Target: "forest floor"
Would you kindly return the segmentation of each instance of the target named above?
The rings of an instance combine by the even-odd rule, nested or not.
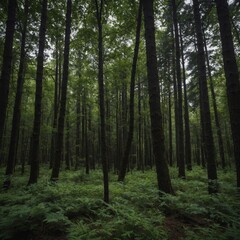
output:
[[[7,191],[0,189],[0,239],[34,240],[116,240],[120,239],[127,240],[197,240],[201,239],[208,240],[240,240],[240,198],[235,186],[235,172],[231,170],[225,172],[219,171],[220,194],[208,195],[207,187],[206,170],[196,167],[191,172],[187,172],[186,180],[178,178],[176,168],[170,168],[172,182],[176,195],[164,195],[160,197],[157,188],[155,170],[150,170],[143,172],[134,171],[128,174],[124,183],[117,182],[117,176],[110,173],[110,204],[105,204],[102,200],[102,175],[101,170],[96,170],[87,175],[82,171],[61,171],[59,182],[55,183],[50,182],[50,171],[46,168],[42,167],[38,184],[27,187],[28,171],[22,177],[18,168],[12,180],[12,188]],[[0,169],[0,179],[3,183],[4,169]]]

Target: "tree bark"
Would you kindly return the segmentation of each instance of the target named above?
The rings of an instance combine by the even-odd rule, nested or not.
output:
[[[60,107],[60,111],[58,121],[57,136],[57,140],[55,156],[53,167],[52,171],[51,180],[54,181],[58,180],[59,175],[60,165],[63,153],[64,125],[66,109],[67,91],[68,82],[69,66],[69,49],[70,45],[71,23],[72,2],[71,0],[67,0],[66,24],[65,32],[65,36],[64,57],[63,69],[62,82],[61,94]]]
[[[66,151],[65,152],[65,156],[66,170],[70,170],[70,168],[72,164],[71,165],[71,161],[70,158],[71,160],[70,139],[70,124],[68,115],[68,111],[67,109],[66,124],[66,131],[65,146]],[[68,107],[67,108],[68,110]]]
[[[175,127],[175,137],[176,159],[176,164],[178,167],[179,159],[179,146],[178,129],[178,102],[177,85],[176,74],[175,53],[174,55],[175,49],[174,39],[173,26],[171,30],[172,44],[172,72],[173,84],[174,102],[174,109]]]
[[[220,33],[222,45],[222,51],[226,81],[227,89],[227,95],[230,118],[231,127],[234,149],[234,156],[236,165],[237,181],[237,187],[240,187],[240,89],[239,74],[234,51],[233,40],[231,31],[231,27],[227,0],[215,0],[217,8],[217,12],[220,29]]]
[[[16,161],[16,157],[18,145],[18,138],[20,129],[21,107],[22,94],[24,79],[24,70],[26,55],[26,49],[25,49],[27,26],[29,7],[29,1],[25,0],[24,7],[24,18],[22,34],[21,45],[20,60],[18,73],[17,86],[17,90],[15,100],[13,116],[12,121],[12,126],[10,144],[9,149],[8,160],[7,164],[6,173],[5,173],[8,179],[4,183],[4,187],[8,189],[9,188],[11,183],[10,179],[10,175],[12,175],[14,170],[14,166]]]
[[[107,204],[109,201],[109,192],[108,173],[108,162],[106,156],[106,139],[105,108],[104,92],[103,65],[103,46],[102,25],[102,16],[104,0],[100,0],[100,5],[99,7],[98,0],[95,0],[96,10],[96,15],[98,27],[98,75],[99,95],[99,99],[100,117],[101,127],[100,125],[101,133],[101,156],[103,172],[104,192],[104,200]]]
[[[225,156],[224,151],[224,147],[223,143],[222,132],[219,119],[218,111],[217,106],[216,97],[214,89],[213,81],[212,77],[210,64],[209,62],[208,51],[205,36],[203,31],[204,48],[205,48],[206,59],[208,74],[210,85],[211,94],[212,98],[213,109],[214,111],[215,123],[217,130],[218,142],[220,155],[222,167],[224,169],[226,166]]]
[[[171,99],[172,97],[171,88],[170,73],[168,73],[168,114],[169,118],[168,123],[168,130],[169,146],[168,152],[169,164],[171,166],[173,166],[173,156],[172,137],[172,103]],[[171,70],[169,69],[170,67],[168,63],[168,65],[168,70]]]
[[[181,76],[180,55],[180,51],[179,38],[178,25],[177,12],[176,1],[172,0],[173,23],[174,25],[175,45],[175,59],[176,63],[177,81],[178,102],[178,122],[177,120],[178,128],[177,126],[178,134],[178,153],[179,157],[178,166],[179,170],[178,175],[181,178],[185,178],[185,172],[184,151],[184,143],[183,128],[182,99],[182,83]]]
[[[58,90],[59,82],[59,64],[62,64],[59,62],[58,43],[58,39],[56,42],[56,63],[55,74],[54,93],[54,107],[52,131],[51,142],[50,161],[50,169],[52,169],[53,164],[55,156],[56,146],[57,127],[58,111],[58,94],[59,88]]]
[[[126,171],[129,161],[129,156],[131,148],[133,136],[134,126],[134,95],[135,81],[135,77],[136,73],[138,56],[140,40],[141,27],[142,17],[142,0],[139,1],[138,17],[137,22],[136,35],[134,53],[132,65],[131,77],[130,90],[130,97],[129,112],[130,116],[129,123],[129,128],[128,137],[123,157],[120,172],[118,177],[118,181],[124,181],[126,173]]]
[[[47,12],[47,8],[48,0],[43,0],[42,3],[41,17],[41,21],[39,35],[39,48],[37,60],[36,86],[35,99],[35,103],[34,122],[32,136],[32,142],[29,155],[30,159],[31,168],[30,172],[30,176],[28,184],[29,185],[37,182],[38,177],[39,173],[39,149],[41,120],[42,102],[42,92],[43,70],[44,53],[46,34]]]
[[[6,30],[3,56],[1,73],[0,84],[0,138],[0,154],[2,150],[2,142],[4,133],[4,129],[6,117],[6,113],[8,101],[9,87],[10,78],[12,67],[12,53],[13,43],[16,13],[17,1],[18,0],[9,0],[8,5],[8,15],[6,25]]]
[[[183,43],[181,27],[180,28],[180,36],[181,52],[182,66],[183,76],[184,94],[184,110],[185,136],[185,156],[187,168],[188,170],[192,170],[192,156],[191,137],[190,132],[189,115],[188,102],[187,89],[186,82],[185,65],[184,54]]]
[[[173,193],[167,162],[165,158],[165,153],[164,134],[162,126],[162,118],[160,106],[160,96],[158,75],[157,66],[156,48],[155,39],[154,17],[153,8],[153,0],[143,0],[144,23],[145,27],[146,50],[147,60],[148,89],[149,95],[149,99],[151,122],[151,130],[152,134],[153,150],[155,157],[157,176],[159,190],[166,193]]]
[[[78,169],[80,166],[80,124],[81,120],[80,115],[81,114],[80,109],[80,92],[78,89],[77,93],[76,110],[76,116],[77,114],[76,121],[76,136],[75,145],[76,143],[75,148],[75,156],[76,154],[75,161],[75,170],[79,170]]]
[[[201,104],[200,104],[202,119],[203,128],[204,134],[203,133],[205,148],[206,160],[207,164],[208,178],[209,182],[208,189],[209,193],[214,193],[218,192],[217,183],[217,173],[215,161],[214,146],[212,130],[211,121],[209,102],[207,82],[206,73],[205,58],[203,40],[202,31],[202,27],[198,0],[193,0],[194,19],[197,38],[197,55],[198,75],[199,79],[200,99]]]

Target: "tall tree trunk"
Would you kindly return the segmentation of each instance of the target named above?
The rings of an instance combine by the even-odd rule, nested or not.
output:
[[[222,46],[222,51],[227,88],[227,95],[230,118],[231,127],[234,149],[234,156],[236,165],[237,179],[237,187],[240,187],[240,89],[239,74],[235,56],[232,36],[231,29],[228,6],[227,0],[215,0],[217,8],[218,19],[220,26],[220,31]]]
[[[85,90],[86,89],[83,89],[82,96],[82,100],[81,117],[81,151],[80,158],[81,156],[81,161],[84,162],[85,154],[85,133],[86,135],[85,128],[85,119],[86,115],[85,114],[85,95],[84,97],[85,93],[84,94]]]
[[[172,0],[173,23],[174,25],[175,45],[175,52],[177,76],[177,82],[178,102],[178,123],[177,121],[178,127],[178,141],[179,147],[178,151],[179,159],[178,165],[179,169],[178,176],[182,178],[185,178],[185,173],[184,152],[184,145],[183,126],[182,105],[182,83],[181,76],[180,55],[180,49],[179,40],[178,25],[177,12],[176,1]]]
[[[180,28],[180,36],[181,50],[182,66],[183,76],[184,94],[184,110],[185,136],[185,156],[187,168],[188,170],[192,170],[192,155],[191,150],[192,152],[191,143],[190,126],[189,121],[189,117],[188,100],[186,82],[185,65],[184,54],[183,43],[181,27]]]
[[[8,176],[12,175],[14,170],[14,166],[16,161],[16,157],[18,145],[18,139],[20,126],[21,106],[22,94],[24,79],[24,69],[26,52],[25,47],[26,40],[27,24],[29,8],[29,1],[25,0],[24,7],[24,19],[22,32],[21,47],[20,60],[18,73],[17,86],[17,90],[15,100],[13,116],[12,121],[12,126],[10,143],[9,150],[7,166],[5,175]],[[9,176],[8,178],[4,183],[4,188],[9,188],[11,183]]]
[[[138,15],[137,24],[136,34],[135,45],[134,54],[133,58],[131,75],[130,92],[129,114],[129,128],[128,137],[123,157],[120,172],[118,177],[118,181],[124,181],[126,173],[127,166],[129,161],[129,156],[131,148],[133,136],[134,126],[134,97],[135,79],[137,64],[139,48],[140,40],[141,25],[142,19],[142,0],[140,0],[139,3]]]
[[[143,0],[144,23],[145,27],[146,50],[147,58],[148,89],[149,93],[149,99],[151,122],[151,130],[152,134],[153,150],[155,157],[157,176],[159,190],[168,193],[173,193],[167,162],[165,158],[165,153],[164,134],[162,126],[162,119],[160,105],[160,98],[159,85],[157,65],[156,48],[155,39],[154,16],[153,9],[153,0]]]
[[[90,163],[89,160],[89,120],[88,116],[89,114],[88,109],[86,103],[86,94],[84,91],[84,96],[85,112],[85,140],[84,138],[85,144],[85,160],[86,168],[85,170],[86,174],[89,174]]]
[[[222,168],[224,169],[226,165],[225,158],[223,141],[222,137],[222,133],[219,119],[217,106],[216,97],[214,89],[213,81],[212,77],[210,64],[209,62],[208,51],[205,37],[204,30],[203,33],[204,45],[205,49],[206,59],[208,74],[210,85],[210,87],[212,99],[213,108],[214,112],[215,122],[217,130],[218,141],[219,149],[221,160]]]
[[[2,147],[2,142],[3,136],[6,117],[6,113],[8,101],[9,87],[10,78],[12,66],[12,54],[13,42],[14,34],[16,11],[17,4],[17,0],[9,0],[8,3],[8,13],[6,25],[6,30],[3,56],[1,73],[0,84],[0,138],[0,155],[3,148]]]
[[[116,124],[115,128],[116,126],[116,150],[115,161],[114,168],[116,173],[118,173],[120,169],[119,165],[120,163],[120,137],[119,124],[120,126],[119,121],[119,91],[117,87],[116,89],[116,109],[115,114]]]
[[[173,151],[172,142],[172,104],[171,100],[172,96],[171,91],[171,83],[170,78],[171,80],[170,73],[168,73],[168,113],[169,117],[168,122],[168,129],[169,145],[169,150],[168,148],[169,154],[168,152],[169,164],[171,166],[173,166],[173,156],[172,149]],[[170,67],[168,63],[168,72],[170,69]]]
[[[75,161],[75,170],[77,170],[80,166],[80,123],[81,121],[80,112],[81,114],[80,109],[80,92],[79,89],[77,92],[76,111],[77,116],[76,121],[76,132],[75,149],[75,156],[76,154]]]
[[[66,24],[65,32],[65,36],[64,57],[63,70],[62,83],[61,96],[60,107],[60,111],[58,121],[57,136],[57,140],[55,157],[52,171],[51,180],[55,181],[58,179],[59,175],[60,165],[63,153],[63,146],[64,128],[65,114],[66,110],[67,90],[68,83],[69,65],[69,50],[70,44],[71,22],[72,2],[71,0],[67,0]]]
[[[198,51],[197,55],[198,75],[199,79],[200,99],[201,104],[200,105],[201,109],[203,127],[204,131],[204,144],[205,144],[207,168],[208,173],[209,185],[208,187],[209,193],[214,193],[218,192],[217,185],[217,173],[215,161],[214,146],[212,130],[211,121],[209,102],[207,83],[206,73],[205,58],[203,40],[201,24],[201,20],[199,8],[199,4],[198,0],[193,0],[193,5],[195,25],[196,32],[197,38],[197,47]]]
[[[65,152],[65,156],[66,170],[70,170],[71,165],[71,161],[70,158],[71,160],[70,145],[70,125],[68,113],[68,111],[67,109],[66,124],[66,134],[65,147],[66,151]],[[68,109],[68,107],[66,108]]]
[[[30,148],[30,152],[29,154],[31,167],[30,174],[29,182],[28,183],[29,185],[37,182],[38,177],[39,173],[39,149],[41,120],[42,102],[42,92],[43,70],[44,53],[46,33],[47,13],[47,8],[48,0],[43,0],[42,3],[41,17],[41,21],[39,35],[39,48],[37,60],[36,86],[35,99],[35,105],[34,122],[32,136],[32,143]]]
[[[62,64],[59,62],[58,43],[58,39],[56,42],[56,60],[55,75],[54,92],[54,108],[52,128],[51,144],[50,161],[50,169],[52,168],[54,160],[56,148],[56,140],[57,132],[56,134],[57,126],[58,108],[58,97],[59,71],[59,64]]]
[[[140,78],[138,78],[138,153],[137,164],[137,168],[140,169],[140,163],[144,162],[143,161],[143,138],[142,123],[143,119],[142,114],[141,95],[141,85]]]
[[[105,118],[105,108],[104,93],[104,89],[103,68],[103,46],[102,25],[102,20],[103,4],[104,0],[100,0],[100,7],[98,1],[99,0],[95,0],[96,8],[96,15],[98,27],[98,73],[99,95],[99,99],[100,117],[101,127],[100,125],[101,133],[101,156],[103,172],[104,192],[104,200],[107,204],[109,201],[109,192],[108,173],[108,162],[106,156],[106,139]]]
[[[176,156],[176,164],[178,167],[179,159],[179,146],[178,129],[178,102],[177,85],[176,74],[175,53],[174,55],[175,49],[174,39],[173,26],[171,30],[172,42],[172,74],[173,82],[174,100],[174,105],[175,129],[175,138]]]

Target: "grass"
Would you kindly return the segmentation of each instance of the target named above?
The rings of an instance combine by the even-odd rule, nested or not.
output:
[[[177,172],[175,168],[170,169],[171,176],[176,195],[164,195],[160,197],[157,188],[155,171],[149,170],[144,173],[135,171],[128,174],[125,183],[118,183],[116,175],[110,173],[110,204],[105,204],[102,200],[103,191],[101,170],[96,170],[87,175],[80,171],[65,171],[61,173],[59,182],[53,184],[49,179],[50,173],[48,169],[42,167],[38,184],[26,187],[28,173],[22,177],[18,168],[12,181],[12,188],[6,192],[1,189],[0,198],[0,239],[42,239],[46,240],[59,239],[101,240],[134,239],[154,240],[163,239],[185,240],[203,239],[207,240],[214,239],[234,239],[239,239],[240,233],[240,202],[235,186],[235,173],[219,171],[220,194],[209,195],[207,191],[207,182],[205,169],[197,168],[187,174],[187,180],[177,178]],[[3,168],[0,172],[1,176],[0,180],[3,182]]]

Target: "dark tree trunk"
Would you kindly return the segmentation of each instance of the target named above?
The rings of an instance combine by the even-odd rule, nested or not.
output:
[[[80,120],[81,122],[80,113],[80,92],[78,89],[77,93],[76,110],[77,117],[76,122],[76,139],[75,144],[76,142],[75,151],[75,156],[76,154],[75,161],[75,170],[77,170],[80,166]]]
[[[84,97],[85,111],[85,141],[84,139],[85,143],[85,161],[86,167],[85,167],[86,169],[85,170],[86,174],[89,174],[90,163],[89,160],[89,140],[88,133],[89,135],[88,127],[89,129],[88,122],[89,122],[88,119],[88,113],[89,115],[86,103],[86,93],[84,93]]]
[[[214,89],[212,76],[211,71],[210,63],[209,62],[208,51],[205,36],[203,31],[204,46],[205,48],[206,59],[208,74],[209,79],[210,83],[210,87],[212,99],[213,108],[214,112],[215,122],[217,130],[218,142],[220,155],[222,167],[224,169],[226,165],[225,158],[223,141],[222,137],[222,133],[219,119],[217,106],[216,97]]]
[[[63,70],[62,83],[61,94],[60,107],[60,111],[58,121],[57,134],[57,138],[56,151],[53,166],[51,178],[51,180],[55,181],[58,179],[59,175],[60,165],[63,153],[64,125],[66,108],[67,92],[68,81],[69,63],[69,50],[70,44],[71,22],[72,2],[71,0],[67,0],[66,24],[65,32],[65,36],[64,57]]]
[[[191,143],[190,127],[189,120],[189,115],[188,102],[187,89],[186,84],[185,65],[184,55],[183,42],[181,28],[180,26],[180,36],[181,50],[182,66],[183,76],[184,94],[184,114],[185,132],[185,156],[187,168],[188,170],[192,170],[192,157],[191,150],[192,152]]]
[[[178,150],[179,160],[178,165],[179,169],[178,176],[181,178],[185,178],[185,173],[184,152],[184,143],[183,128],[182,99],[182,84],[181,75],[180,56],[180,52],[179,37],[178,28],[177,9],[175,0],[172,0],[173,21],[174,26],[175,44],[175,51],[177,79],[177,83],[178,101],[178,122],[177,120],[178,128],[177,126],[178,132]]]
[[[178,129],[178,100],[177,87],[176,72],[175,67],[176,69],[175,58],[175,53],[174,55],[175,49],[174,39],[173,26],[171,30],[172,42],[172,74],[173,82],[174,100],[174,105],[175,129],[175,138],[176,156],[176,164],[178,167],[179,157],[179,150],[178,152],[179,146]]]
[[[137,164],[137,168],[140,169],[140,163],[144,162],[143,161],[143,139],[142,122],[143,119],[142,116],[141,94],[141,87],[140,78],[138,78],[138,153]]]
[[[133,136],[134,126],[134,97],[135,79],[137,64],[140,40],[141,25],[142,19],[142,0],[140,0],[139,3],[138,16],[137,23],[136,36],[134,54],[133,58],[131,75],[130,92],[129,114],[129,128],[128,137],[123,157],[120,172],[118,177],[118,181],[124,181],[129,160],[129,156],[131,148]]]
[[[122,83],[121,100],[121,134],[120,143],[121,155],[120,162],[124,155],[124,145],[127,138],[127,119],[128,113],[127,96],[127,86],[125,73],[123,73],[122,76]],[[121,162],[120,163],[120,169],[121,167]]]
[[[169,132],[168,130],[169,144],[169,154],[168,152],[169,164],[171,166],[173,166],[173,156],[172,149],[173,151],[172,142],[172,104],[171,100],[172,96],[171,92],[171,88],[170,73],[168,75],[168,116],[169,114],[168,124]],[[168,70],[169,68],[171,66],[168,66]]]
[[[0,84],[0,155],[3,148],[2,147],[2,140],[3,136],[6,117],[6,113],[8,101],[9,87],[10,78],[12,66],[12,56],[13,40],[14,36],[15,20],[17,1],[18,0],[9,0],[8,3],[8,15],[6,25],[6,30],[3,56],[1,73]]]
[[[120,138],[119,121],[119,91],[117,87],[116,92],[116,109],[115,113],[116,123],[116,147],[115,164],[114,163],[115,174],[116,172],[117,174],[120,169],[119,165],[120,161]]]
[[[26,40],[27,24],[29,8],[29,4],[28,0],[25,0],[24,9],[24,14],[25,18],[24,20],[22,33],[21,46],[20,60],[18,73],[17,86],[17,90],[15,100],[12,124],[11,136],[9,149],[8,160],[7,164],[6,173],[5,173],[7,176],[12,175],[14,170],[14,166],[16,161],[16,157],[18,145],[18,139],[20,126],[21,106],[22,94],[24,79],[24,69],[26,52],[25,47]],[[5,188],[9,188],[11,183],[9,176],[8,180],[4,182],[4,186]]]
[[[143,0],[144,23],[145,27],[146,50],[147,58],[147,65],[148,83],[149,99],[151,122],[152,139],[153,145],[153,150],[155,157],[158,184],[159,190],[168,193],[173,193],[167,162],[165,158],[165,153],[164,134],[162,126],[162,119],[160,105],[160,99],[159,84],[157,66],[156,48],[155,39],[154,17],[153,8],[153,0]]]
[[[32,142],[29,155],[30,159],[31,168],[29,181],[28,183],[29,185],[37,182],[38,177],[39,173],[39,149],[41,120],[41,116],[42,106],[41,107],[42,99],[42,91],[43,71],[44,51],[45,45],[47,16],[47,8],[48,0],[43,0],[42,3],[41,21],[39,35],[39,48],[37,60],[37,66],[36,83],[35,102],[35,106],[34,121],[32,137]]]
[[[56,134],[57,126],[58,108],[58,97],[59,71],[59,64],[62,64],[59,62],[58,45],[58,41],[56,41],[56,62],[55,75],[54,92],[54,108],[52,128],[51,144],[50,161],[50,169],[52,169],[53,163],[56,160],[54,160],[56,148],[56,140],[57,132]]]
[[[207,83],[206,73],[205,58],[203,40],[201,24],[201,20],[199,8],[199,4],[198,0],[193,0],[193,5],[195,25],[197,38],[197,46],[198,52],[197,56],[198,74],[199,79],[200,99],[201,104],[200,105],[201,109],[203,127],[204,131],[204,141],[206,153],[206,158],[208,175],[209,183],[209,193],[215,193],[218,191],[217,186],[217,173],[215,161],[214,146],[212,130],[211,121],[209,102]]]
[[[65,154],[66,170],[70,170],[71,164],[71,160],[70,162],[71,157],[70,142],[70,124],[68,115],[67,113],[66,122],[66,133],[65,148],[66,149]]]
[[[86,90],[83,90],[82,96],[82,100],[81,117],[81,152],[80,156],[81,158],[81,162],[85,163],[84,162],[85,154],[85,133],[86,135],[85,130],[86,130],[85,127],[85,116],[86,118],[85,111],[85,98],[84,93],[85,95],[84,91]]]
[[[100,125],[101,133],[101,156],[103,172],[104,190],[104,200],[107,204],[109,201],[109,192],[108,173],[108,162],[106,156],[106,137],[105,116],[105,108],[104,93],[104,89],[103,68],[103,46],[102,25],[102,20],[103,4],[104,0],[100,0],[100,5],[99,7],[98,0],[95,0],[96,8],[96,15],[98,27],[98,73],[99,95],[99,99],[100,117],[101,127]]]
[[[215,0],[217,8],[218,19],[220,26],[220,31],[222,46],[222,51],[227,88],[227,95],[230,118],[231,127],[234,149],[234,156],[236,165],[237,179],[237,187],[240,187],[240,89],[239,74],[235,56],[232,36],[231,29],[228,6],[227,0]]]

